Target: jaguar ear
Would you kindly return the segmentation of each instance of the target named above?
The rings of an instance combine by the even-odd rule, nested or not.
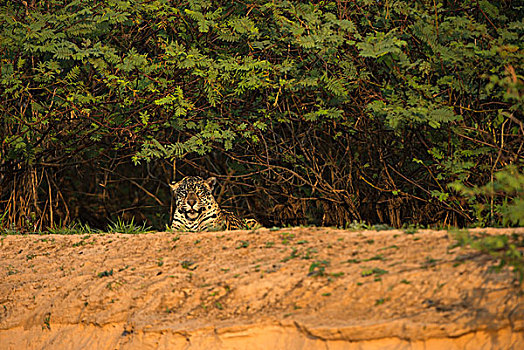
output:
[[[173,192],[179,187],[180,183],[181,182],[175,183],[174,182],[170,184],[169,185]]]
[[[211,189],[209,190],[213,190],[213,189],[217,182],[217,179],[214,177],[209,177],[209,178],[205,180],[205,182],[208,186]]]

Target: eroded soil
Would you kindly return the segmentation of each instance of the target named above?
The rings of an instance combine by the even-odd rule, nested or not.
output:
[[[507,268],[496,274],[489,269],[495,263],[490,257],[471,250],[452,246],[453,240],[448,232],[423,230],[410,235],[400,231],[370,231],[356,232],[323,228],[292,228],[292,229],[196,233],[153,233],[137,235],[110,234],[79,236],[47,235],[4,236],[0,238],[0,349],[338,349],[524,349],[524,312],[522,287],[515,283],[515,275]],[[524,228],[491,232],[524,234]]]

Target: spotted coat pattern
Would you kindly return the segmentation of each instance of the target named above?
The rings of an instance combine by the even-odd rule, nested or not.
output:
[[[232,213],[220,208],[212,193],[214,187],[216,183],[216,178],[212,177],[205,180],[197,176],[189,176],[176,183],[170,185],[173,192],[175,207],[171,228],[175,230],[183,230],[196,232],[221,229],[230,230],[250,228],[259,224],[253,219],[245,220],[241,219]]]

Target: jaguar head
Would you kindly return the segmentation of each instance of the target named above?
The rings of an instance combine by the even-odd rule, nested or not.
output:
[[[173,192],[175,204],[175,209],[178,214],[184,216],[187,220],[192,221],[197,220],[203,212],[216,208],[218,205],[212,193],[212,191],[216,183],[216,177],[211,177],[205,180],[197,176],[189,176],[176,183],[170,185]]]

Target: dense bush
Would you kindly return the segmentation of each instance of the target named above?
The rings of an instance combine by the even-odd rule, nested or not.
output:
[[[406,223],[449,225],[484,224],[522,224],[522,181],[518,190],[477,191],[473,197],[467,190],[495,182],[498,172],[511,164],[510,172],[523,173],[524,5],[519,1],[385,1],[363,0],[309,3],[294,1],[253,1],[249,3],[222,1],[113,0],[37,1],[11,1],[0,8],[0,148],[0,225],[35,230],[75,220],[101,225],[118,216],[135,217],[161,229],[168,220],[170,199],[167,182],[189,174],[218,176],[223,186],[217,195],[222,205],[253,214],[265,225],[310,223],[343,226],[355,220],[399,226]]]

